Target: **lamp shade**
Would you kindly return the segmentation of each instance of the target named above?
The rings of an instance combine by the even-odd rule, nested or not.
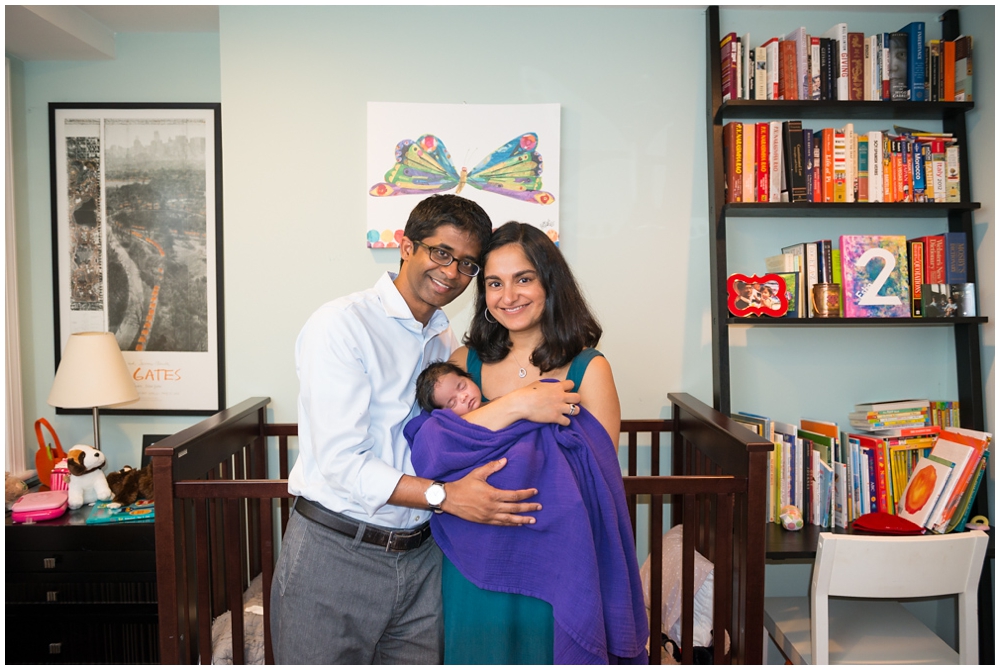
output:
[[[105,332],[84,332],[70,334],[48,398],[49,405],[65,408],[88,408],[103,407],[138,400],[138,393],[113,333]]]

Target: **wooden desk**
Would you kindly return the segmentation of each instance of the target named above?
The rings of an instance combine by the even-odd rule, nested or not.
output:
[[[797,559],[814,560],[820,532],[833,532],[837,534],[848,534],[852,531],[839,528],[833,529],[824,529],[808,523],[799,531],[791,532],[774,523],[768,523],[766,538],[766,557],[769,561]],[[994,557],[994,529],[988,531],[990,541],[980,580],[978,594],[979,618],[979,663],[993,666],[995,657],[995,642],[993,596],[993,587],[991,563]]]
[[[8,512],[5,525],[5,550],[6,572],[5,597],[6,631],[5,650],[7,663],[126,663],[143,664],[159,662],[154,532],[153,523],[93,525],[84,524],[91,508],[86,506],[55,520],[33,524],[13,524]]]

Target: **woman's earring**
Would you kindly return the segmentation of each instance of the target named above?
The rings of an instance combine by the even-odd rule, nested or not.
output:
[[[490,313],[487,307],[484,311],[485,318],[487,322],[492,324],[496,324],[498,322],[494,319],[491,319]]]

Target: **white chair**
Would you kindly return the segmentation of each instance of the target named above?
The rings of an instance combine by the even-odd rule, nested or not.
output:
[[[978,664],[978,623],[977,590],[988,542],[987,534],[979,531],[930,536],[879,536],[820,533],[809,597],[765,597],[765,628],[787,659],[795,664]],[[958,595],[958,653],[894,599]]]

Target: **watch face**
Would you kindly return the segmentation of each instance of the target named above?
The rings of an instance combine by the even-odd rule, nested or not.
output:
[[[429,505],[434,506],[439,506],[445,501],[445,491],[443,485],[436,483],[430,486],[425,492],[425,497]]]

